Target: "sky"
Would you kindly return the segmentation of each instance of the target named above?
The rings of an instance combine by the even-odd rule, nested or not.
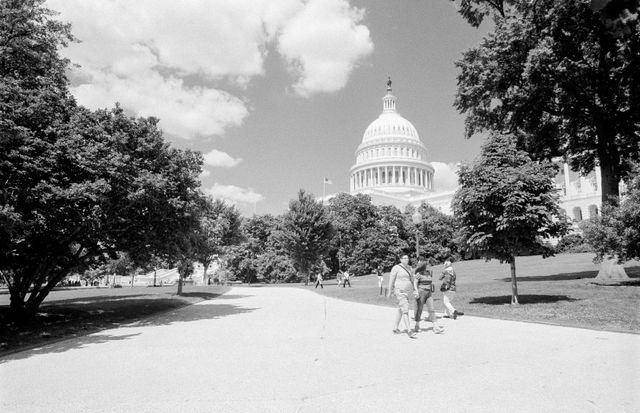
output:
[[[133,116],[157,116],[166,139],[175,147],[201,151],[205,162],[201,179],[203,192],[235,204],[243,214],[283,213],[300,188],[322,196],[324,177],[334,184],[326,186],[327,194],[349,190],[349,170],[355,162],[354,153],[367,126],[380,115],[388,75],[392,78],[398,112],[416,127],[435,170],[435,190],[450,190],[456,186],[455,163],[473,160],[479,152],[483,138],[464,139],[464,117],[453,108],[457,71],[454,64],[464,50],[475,46],[486,33],[486,26],[475,30],[463,20],[450,0],[187,0],[48,0],[46,6],[61,13],[57,18],[71,23],[74,35],[80,40],[61,52],[75,64],[70,74],[72,92],[80,104],[93,109],[111,107],[117,102]]]

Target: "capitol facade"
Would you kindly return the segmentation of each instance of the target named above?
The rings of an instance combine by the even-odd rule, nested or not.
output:
[[[393,205],[401,209],[409,205],[419,205],[424,201],[445,213],[451,213],[450,206],[452,193],[434,193],[434,168],[427,160],[427,148],[421,140],[417,130],[410,122],[399,114],[396,109],[397,99],[392,93],[391,80],[387,84],[387,93],[382,99],[382,113],[366,128],[361,143],[355,151],[356,161],[350,171],[350,194],[367,194],[375,205]]]

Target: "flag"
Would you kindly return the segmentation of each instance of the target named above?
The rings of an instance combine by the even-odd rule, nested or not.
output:
[[[332,181],[327,178],[324,178],[324,184],[332,184]]]

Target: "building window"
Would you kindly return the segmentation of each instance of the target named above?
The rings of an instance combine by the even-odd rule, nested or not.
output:
[[[575,221],[581,221],[583,220],[581,208],[579,207],[574,207],[573,209],[573,213]]]
[[[589,206],[589,218],[593,218],[598,216],[598,207],[595,205],[593,204]]]

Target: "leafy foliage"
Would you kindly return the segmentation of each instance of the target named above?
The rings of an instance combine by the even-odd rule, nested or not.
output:
[[[594,252],[593,247],[587,243],[585,239],[581,234],[577,233],[571,233],[561,238],[555,248],[556,253],[573,253]]]
[[[195,226],[200,195],[197,189],[202,160],[200,154],[171,148],[163,139],[155,118],[129,118],[120,107],[93,112],[77,106],[69,93],[65,71],[69,62],[58,55],[58,48],[73,40],[68,25],[51,20],[52,13],[41,6],[42,1],[6,1],[0,3],[0,168],[0,271],[9,286],[12,310],[18,314],[32,314],[55,285],[72,271],[80,272],[117,256],[117,252],[127,252],[136,265],[155,253],[173,254]]]
[[[453,205],[454,213],[459,221],[461,236],[466,248],[478,253],[488,260],[494,258],[511,264],[513,285],[515,288],[515,257],[521,253],[537,249],[548,255],[553,252],[542,241],[546,238],[561,236],[566,233],[568,225],[559,211],[558,196],[553,185],[553,177],[555,173],[555,164],[533,162],[525,152],[516,149],[514,137],[506,135],[492,135],[482,149],[480,157],[473,165],[461,167],[459,174],[460,187],[454,197]],[[517,288],[514,289],[512,302],[517,303]]]
[[[283,216],[282,235],[283,243],[298,271],[305,275],[306,283],[308,283],[312,266],[318,262],[326,252],[328,248],[333,229],[326,212],[322,205],[314,199],[314,197],[301,189],[298,194],[298,199],[290,202],[288,212]]]
[[[601,215],[584,222],[582,226],[585,238],[595,250],[597,260],[601,260],[607,256],[616,256],[623,261],[634,259],[640,259],[640,165],[635,165],[627,181],[627,194],[618,205],[605,205]]]
[[[478,47],[466,51],[456,64],[460,70],[455,107],[466,116],[466,133],[468,137],[480,132],[511,133],[517,137],[518,147],[527,151],[537,160],[563,155],[574,169],[588,174],[597,165],[601,167],[603,204],[608,202],[610,196],[618,194],[618,182],[628,171],[628,162],[640,158],[638,127],[640,123],[640,19],[628,20],[626,31],[611,30],[598,12],[591,8],[588,1],[490,1],[471,0],[462,2],[461,12],[474,26],[490,14],[495,18],[495,28]]]
[[[203,200],[202,208],[200,215],[199,224],[191,236],[192,243],[193,257],[204,266],[204,276],[206,279],[206,272],[213,260],[224,253],[225,248],[239,243],[242,237],[241,226],[241,217],[239,212],[234,206],[228,205],[223,200],[213,200],[208,197]]]

